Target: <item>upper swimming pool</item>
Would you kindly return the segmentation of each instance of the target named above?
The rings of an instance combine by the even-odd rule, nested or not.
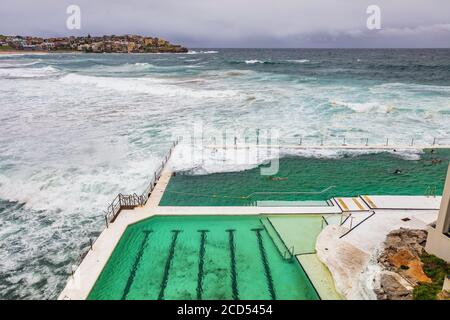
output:
[[[96,282],[87,299],[203,299],[207,300],[220,299],[282,299],[315,300],[319,298],[313,286],[297,261],[280,252],[279,246],[270,238],[277,235],[268,233],[260,216],[178,216],[174,217],[158,216],[143,221],[128,227]]]
[[[368,194],[373,195],[424,195],[429,185],[436,189],[436,194],[442,194],[448,164],[450,160],[450,150],[440,149],[432,151],[425,149],[419,160],[407,160],[391,153],[385,153],[367,154],[355,156],[344,156],[340,158],[308,158],[296,157],[284,158],[280,160],[280,168],[275,178],[261,175],[259,168],[240,172],[218,173],[207,175],[192,175],[181,172],[172,177],[160,202],[160,206],[239,206],[258,205],[266,201],[291,202],[296,201],[298,205],[327,205],[326,200],[336,196],[342,197]]]

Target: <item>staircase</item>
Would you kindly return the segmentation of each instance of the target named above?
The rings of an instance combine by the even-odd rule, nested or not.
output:
[[[110,204],[105,212],[105,220],[107,227],[109,223],[113,223],[121,211],[122,210],[133,209],[140,206],[144,206],[148,200],[162,173],[174,149],[178,144],[179,140],[174,142],[158,168],[154,173],[150,182],[147,187],[141,195],[136,194],[128,195],[118,194],[114,200]]]

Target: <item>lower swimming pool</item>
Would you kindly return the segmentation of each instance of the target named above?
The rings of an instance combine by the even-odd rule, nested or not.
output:
[[[315,300],[319,298],[313,286],[296,259],[290,259],[281,253],[262,223],[262,216],[158,216],[140,222],[128,227],[115,249],[90,293],[87,299],[203,299],[207,300],[220,299],[284,299]]]

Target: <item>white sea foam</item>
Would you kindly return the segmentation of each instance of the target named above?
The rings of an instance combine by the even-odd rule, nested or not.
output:
[[[44,78],[56,76],[63,74],[61,71],[51,66],[44,66],[46,67],[36,68],[0,68],[0,78],[17,78],[15,79],[24,78]]]
[[[251,60],[246,60],[245,63],[248,64],[261,64],[265,63],[264,61],[260,60],[253,59]]]
[[[126,63],[124,64],[111,66],[107,65],[96,65],[83,69],[83,73],[91,75],[103,74],[107,74],[112,73],[110,74],[121,73],[127,73],[131,74],[134,72],[138,72],[150,70],[154,69],[156,66],[152,64],[148,63]]]
[[[6,60],[5,62],[1,62],[3,60],[0,60],[0,64],[0,68],[21,68],[35,65],[41,63],[41,60],[40,60],[29,62],[16,61]]]
[[[155,65],[148,63],[135,63],[134,65],[139,67],[148,68],[154,68],[155,66]]]
[[[231,90],[210,90],[196,89],[181,85],[182,82],[179,83],[162,79],[150,78],[124,78],[88,76],[76,74],[68,74],[60,79],[61,82],[72,85],[83,85],[94,86],[101,88],[127,92],[142,93],[156,96],[173,97],[180,97],[184,96],[194,98],[228,98],[233,97],[237,94]]]
[[[299,63],[301,64],[310,62],[310,60],[306,59],[298,59],[296,60],[285,60],[288,62],[295,63]]]
[[[201,51],[191,50],[186,53],[187,54],[192,54],[190,55],[201,54],[215,54],[219,52],[214,50]]]
[[[380,113],[391,113],[395,111],[395,107],[391,105],[379,104],[381,103],[374,102],[356,103],[352,103],[335,100],[334,100],[330,102],[332,106],[337,106],[349,108],[355,112],[362,113],[371,113],[375,112]]]

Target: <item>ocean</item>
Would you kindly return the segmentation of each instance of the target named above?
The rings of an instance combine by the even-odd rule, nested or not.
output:
[[[95,237],[104,228],[103,211],[116,194],[142,191],[173,139],[186,134],[195,123],[201,123],[206,134],[225,130],[248,131],[277,129],[282,137],[302,138],[306,140],[337,139],[383,141],[388,137],[392,144],[405,142],[412,140],[431,144],[435,138],[450,140],[450,49],[408,50],[278,49],[195,49],[186,54],[86,54],[0,55],[0,299],[53,299],[64,286],[71,267],[88,244],[89,237]],[[212,163],[197,172],[204,174],[223,170],[223,164]],[[243,169],[228,165],[227,171]]]

